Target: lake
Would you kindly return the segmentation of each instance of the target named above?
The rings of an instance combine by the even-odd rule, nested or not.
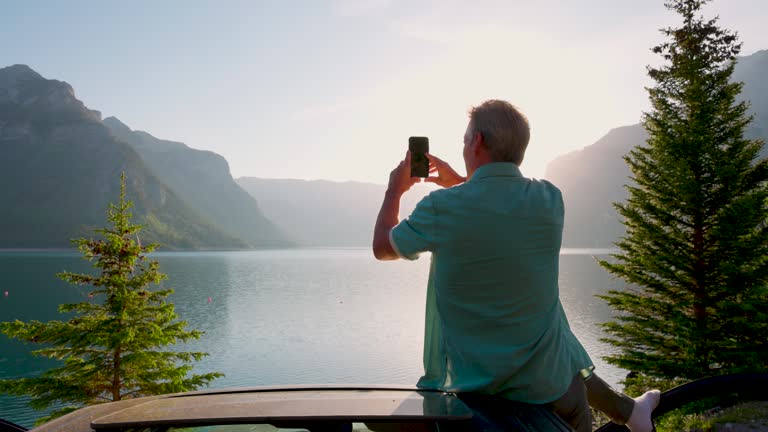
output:
[[[160,263],[160,270],[169,276],[161,285],[175,290],[171,297],[177,312],[193,328],[206,331],[201,339],[184,345],[184,349],[204,351],[211,354],[196,365],[195,372],[219,371],[227,375],[211,384],[214,388],[285,384],[363,383],[368,384],[415,384],[421,374],[424,304],[430,256],[425,255],[415,262],[377,262],[368,248],[333,249],[303,249],[232,252],[163,252],[152,254]],[[0,321],[62,319],[56,308],[61,303],[78,302],[87,299],[88,288],[66,285],[54,276],[59,271],[91,272],[91,265],[75,252],[0,252]],[[598,340],[602,335],[597,323],[610,319],[611,311],[596,295],[624,286],[598,267],[594,257],[608,251],[564,249],[561,255],[560,285],[562,301],[573,330],[590,353],[600,375],[615,386],[627,373],[607,364],[600,358],[611,352],[611,348]],[[40,373],[53,365],[52,361],[31,356],[28,352],[35,347],[10,340],[0,334],[0,378],[30,376]],[[0,417],[29,427],[40,414],[28,407],[24,400],[0,395]]]

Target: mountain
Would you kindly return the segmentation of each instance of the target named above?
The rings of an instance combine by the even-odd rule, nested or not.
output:
[[[625,185],[630,183],[630,172],[623,158],[633,147],[644,143],[648,135],[640,124],[615,128],[595,143],[580,150],[560,156],[549,163],[544,176],[562,190],[566,209],[566,218],[563,240],[564,247],[611,247],[625,232],[612,203],[625,201],[627,197]],[[747,131],[747,137],[760,138],[768,142],[768,83],[764,78],[768,73],[768,50],[763,50],[748,56],[739,58],[732,79],[744,83],[741,98],[750,102],[750,112],[755,118]],[[768,156],[768,148],[763,147],[762,157]]]
[[[753,137],[758,137],[768,142],[768,83],[765,78],[768,73],[768,50],[763,50],[739,59],[733,75],[733,80],[743,82],[742,97],[750,102],[750,111],[755,116],[753,121],[748,130],[748,134]],[[763,154],[768,154],[764,147]]]
[[[259,202],[264,214],[292,239],[302,246],[319,247],[323,246],[340,247],[370,247],[373,236],[373,230],[386,187],[382,185],[356,182],[334,182],[322,180],[311,181],[286,179],[265,179],[250,177],[237,178],[238,183]],[[401,216],[408,216],[418,201],[431,190],[431,185],[421,184],[415,186],[404,195],[401,205]]]
[[[627,195],[624,186],[630,182],[630,170],[622,158],[626,154],[635,146],[644,143],[648,135],[640,124],[613,129],[594,144],[583,149],[560,156],[547,165],[545,177],[561,189],[565,206],[565,225],[563,235],[563,247],[610,247],[624,230],[613,207],[614,202],[624,201]]]
[[[71,248],[70,239],[82,236],[92,236],[94,228],[105,226],[107,205],[118,200],[120,172],[125,172],[127,179],[127,197],[134,202],[134,221],[146,225],[140,234],[142,242],[159,242],[166,249],[245,248],[248,243],[222,230],[180,198],[178,194],[155,175],[134,148],[116,138],[102,122],[100,112],[89,109],[77,98],[71,86],[65,82],[46,79],[25,65],[16,65],[0,69],[0,203],[0,248]]]
[[[182,200],[188,204],[201,215],[228,234],[245,242],[248,247],[283,247],[291,244],[275,225],[263,215],[255,199],[241,188],[231,176],[228,163],[222,156],[212,152],[193,149],[182,143],[158,139],[148,133],[141,131],[134,131],[114,117],[107,117],[103,122],[110,130],[115,138],[131,145],[151,171],[165,184],[175,191]]]

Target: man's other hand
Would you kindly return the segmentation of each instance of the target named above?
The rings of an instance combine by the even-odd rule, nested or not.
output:
[[[448,188],[465,182],[466,178],[461,176],[446,162],[437,157],[427,153],[429,160],[429,170],[430,174],[437,172],[437,176],[431,176],[426,178],[425,181],[437,184],[445,188]]]

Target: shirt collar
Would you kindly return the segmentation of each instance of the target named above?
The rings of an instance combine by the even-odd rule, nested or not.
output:
[[[471,181],[479,180],[490,177],[522,177],[522,174],[519,168],[516,164],[509,162],[491,162],[493,163],[488,163],[477,168],[473,174],[470,180]]]

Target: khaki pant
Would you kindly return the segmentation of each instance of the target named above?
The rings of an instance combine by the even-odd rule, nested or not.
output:
[[[590,406],[606,414],[614,423],[622,425],[626,423],[630,416],[634,405],[634,400],[626,395],[617,392],[595,374],[591,373],[586,379],[580,373],[575,376],[565,394],[557,400],[549,404],[553,411],[569,424],[578,432],[587,432],[592,430],[592,422]]]

